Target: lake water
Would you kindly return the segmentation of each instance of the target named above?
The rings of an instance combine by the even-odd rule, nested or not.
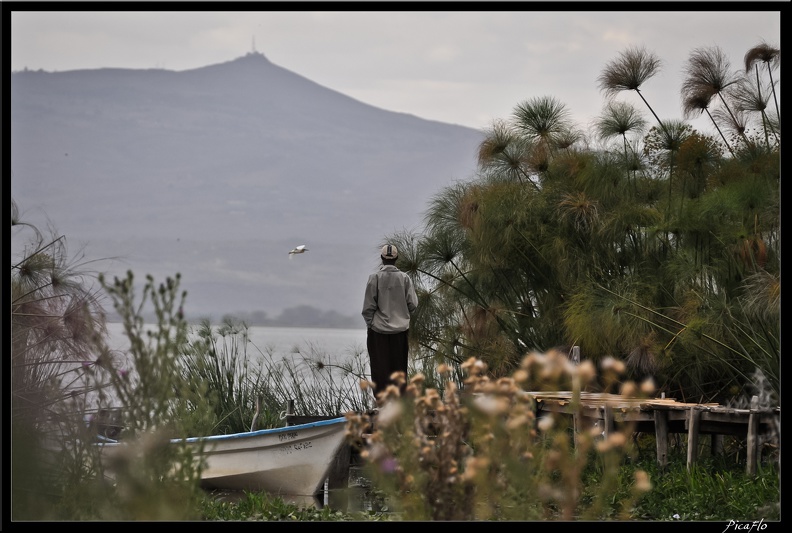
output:
[[[249,343],[246,348],[247,360],[253,363],[262,360],[265,367],[275,368],[274,364],[285,362],[295,374],[312,383],[316,383],[316,368],[320,362],[322,367],[320,379],[332,382],[331,387],[341,387],[335,390],[347,390],[353,387],[357,390],[360,377],[369,378],[370,371],[366,346],[366,329],[304,328],[270,327],[254,327],[248,327]],[[109,335],[109,348],[125,354],[130,343],[121,323],[109,323],[107,327]],[[212,327],[215,334],[218,353],[235,353],[242,355],[241,349],[232,345],[230,336],[223,340],[216,333],[217,327]],[[145,331],[156,331],[157,325],[144,325]],[[236,337],[236,344],[241,345],[240,337]],[[278,375],[287,375],[280,371]],[[289,373],[289,380],[293,379]]]
[[[362,327],[358,329],[312,328],[261,327],[253,326],[247,329],[252,346],[262,353],[277,356],[292,356],[296,354],[309,355],[313,354],[326,356],[333,362],[340,362],[353,354],[366,353],[366,329]],[[108,328],[110,348],[123,351],[128,347],[129,343],[121,323],[108,323]],[[146,329],[155,329],[155,325],[148,325]]]

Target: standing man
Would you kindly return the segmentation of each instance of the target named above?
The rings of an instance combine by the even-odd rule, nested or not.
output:
[[[392,382],[390,376],[395,372],[403,372],[406,381],[408,364],[408,331],[410,323],[410,315],[416,310],[418,301],[411,278],[401,271],[395,265],[398,255],[396,246],[388,244],[381,248],[382,265],[379,270],[368,277],[364,298],[362,314],[367,326],[367,349],[370,361],[371,379],[375,384],[374,395],[379,401],[379,395]],[[402,385],[401,391],[403,394],[406,387]]]

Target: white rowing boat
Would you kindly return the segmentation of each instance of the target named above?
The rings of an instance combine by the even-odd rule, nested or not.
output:
[[[200,483],[204,489],[264,491],[283,496],[300,496],[313,497],[321,491],[340,451],[346,440],[346,418],[339,417],[331,419],[284,427],[232,434],[171,440],[175,443],[185,442],[200,450],[205,461]],[[108,457],[125,444],[121,442],[106,442],[102,444],[102,456]]]

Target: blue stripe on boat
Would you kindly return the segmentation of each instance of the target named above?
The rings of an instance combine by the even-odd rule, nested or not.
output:
[[[297,431],[313,427],[332,425],[346,422],[345,416],[332,419],[324,420],[302,424],[276,428],[264,429],[251,432],[244,432],[232,434],[205,436],[207,437],[191,437],[184,439],[177,438],[170,441],[173,442],[211,442],[236,439],[241,438],[247,438],[255,436]]]

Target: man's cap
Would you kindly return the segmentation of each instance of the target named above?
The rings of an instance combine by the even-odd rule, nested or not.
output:
[[[381,257],[384,259],[396,259],[398,256],[398,252],[397,248],[393,245],[388,244],[382,247],[381,252]]]

